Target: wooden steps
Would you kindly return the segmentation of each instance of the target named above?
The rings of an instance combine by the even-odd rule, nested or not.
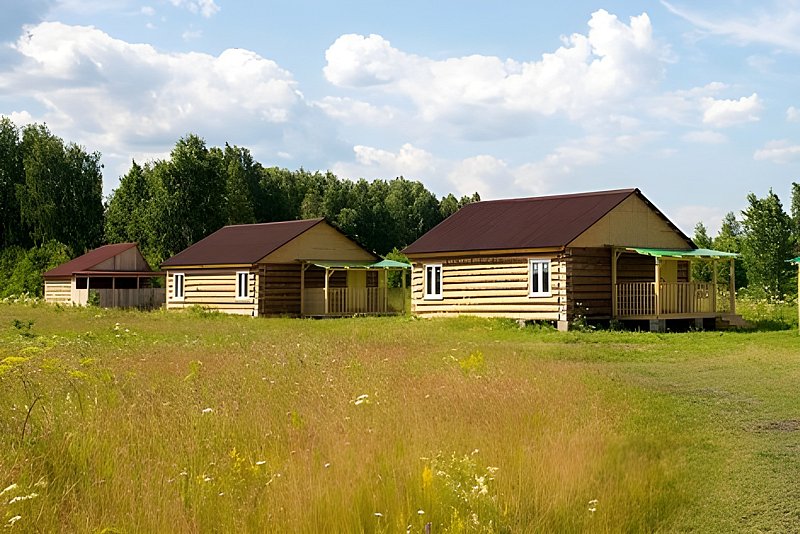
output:
[[[741,329],[749,329],[754,328],[752,324],[745,320],[739,314],[724,314],[716,316],[715,320],[715,329],[718,330]]]

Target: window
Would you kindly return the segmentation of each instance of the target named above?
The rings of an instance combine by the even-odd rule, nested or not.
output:
[[[249,284],[249,272],[237,272],[236,275],[237,281],[237,285],[236,298],[241,299],[248,298]]]
[[[531,259],[529,262],[529,296],[534,297],[545,297],[551,295],[550,274],[550,260]]]
[[[173,276],[173,298],[176,300],[184,300],[184,274],[180,273],[174,273]]]
[[[436,264],[432,265],[424,265],[424,298],[427,300],[440,300],[443,298],[442,291],[442,264]]]

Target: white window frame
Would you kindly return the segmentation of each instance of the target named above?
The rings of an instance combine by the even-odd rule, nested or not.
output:
[[[236,299],[239,300],[249,299],[250,297],[249,291],[250,279],[250,273],[247,271],[236,271]],[[244,284],[241,283],[244,278]]]
[[[536,259],[529,259],[529,282],[528,280],[529,297],[550,297],[552,294],[552,263],[550,259],[534,258]],[[543,274],[546,270],[547,274],[547,279],[546,290],[544,287]],[[538,291],[534,291],[534,277],[536,277]],[[537,270],[534,265],[540,266]],[[546,266],[544,270],[541,266]]]
[[[173,288],[173,300],[179,301],[183,301],[185,297],[185,273],[173,273],[172,276]],[[178,295],[178,287],[180,287],[180,295]],[[178,282],[180,279],[180,283]]]
[[[423,267],[423,290],[424,300],[443,300],[443,289],[442,264],[425,264]],[[431,273],[433,284],[429,284],[429,270]],[[438,292],[435,290],[438,284]],[[437,272],[438,274],[438,281],[437,278]]]

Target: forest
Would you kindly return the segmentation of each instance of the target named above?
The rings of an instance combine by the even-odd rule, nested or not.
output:
[[[23,293],[42,295],[42,272],[104,243],[137,242],[152,267],[225,225],[323,217],[370,250],[383,256],[392,255],[469,202],[481,200],[478,193],[458,199],[451,193],[439,199],[420,182],[399,177],[389,180],[347,180],[328,172],[323,173],[264,166],[255,160],[248,149],[236,146],[208,147],[200,136],[189,134],[177,141],[168,159],[139,163],[135,161],[110,196],[103,199],[100,154],[59,138],[44,125],[15,126],[8,118],[1,118],[0,131],[0,298]]]
[[[154,266],[225,225],[322,217],[379,255],[398,258],[398,251],[469,202],[480,201],[478,192],[457,199],[452,193],[439,198],[420,182],[398,177],[388,180],[353,180],[325,172],[268,167],[256,161],[247,148],[235,146],[209,147],[199,135],[188,134],[177,141],[168,159],[139,163],[134,160],[116,189],[104,199],[101,154],[55,136],[45,125],[33,124],[20,127],[4,116],[0,121],[0,298],[22,294],[41,295],[43,271],[104,243],[137,242],[149,263]],[[785,260],[798,255],[800,240],[800,184],[792,183],[789,212],[771,189],[764,198],[749,193],[744,211],[726,214],[717,236],[711,237],[702,221],[695,226],[693,238],[698,247],[741,253],[741,261],[736,262],[736,286],[752,297],[780,300],[794,293],[796,270]],[[693,275],[700,280],[711,280],[710,266],[697,263]],[[727,283],[728,272],[719,272],[720,280]]]

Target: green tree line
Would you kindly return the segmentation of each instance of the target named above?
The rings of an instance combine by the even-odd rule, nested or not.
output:
[[[234,146],[208,147],[203,139],[192,133],[178,140],[167,159],[138,164],[135,160],[105,204],[102,195],[102,168],[99,155],[53,135],[44,125],[15,126],[7,117],[0,120],[0,297],[25,292],[42,294],[41,272],[103,243],[136,241],[153,267],[225,225],[323,217],[370,250],[386,256],[412,242],[467,203],[480,200],[478,193],[457,198],[451,193],[439,199],[421,183],[400,177],[391,180],[355,181],[339,178],[335,174],[261,166],[246,148]]]

